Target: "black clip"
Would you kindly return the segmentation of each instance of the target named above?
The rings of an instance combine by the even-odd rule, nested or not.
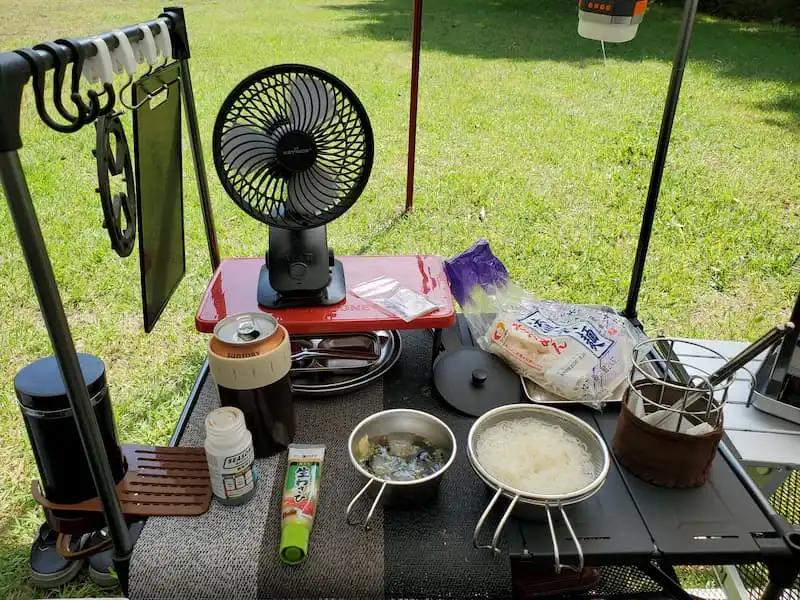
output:
[[[74,56],[74,60],[72,70],[70,99],[77,106],[79,112],[82,116],[82,124],[87,124],[95,120],[101,112],[98,98],[99,94],[92,89],[87,92],[90,106],[87,106],[80,94],[80,79],[85,58],[85,52],[83,47],[75,40],[67,38],[57,39],[56,43],[61,45],[71,50]]]
[[[44,96],[45,80],[45,72],[39,62],[40,58],[37,52],[27,48],[14,51],[19,55],[23,57],[28,63],[30,67],[33,82],[34,96],[37,112],[44,123],[51,128],[62,133],[71,133],[77,131],[85,124],[82,119],[70,120],[69,124],[61,124],[52,119],[47,110]],[[61,93],[58,89],[53,93]]]

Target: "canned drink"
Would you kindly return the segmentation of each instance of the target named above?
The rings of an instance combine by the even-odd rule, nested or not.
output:
[[[269,314],[257,312],[233,315],[219,322],[209,343],[208,352],[209,367],[218,389],[221,406],[234,406],[244,413],[246,425],[252,434],[255,457],[262,458],[276,453],[286,448],[294,439],[296,425],[289,373],[291,366],[291,346],[288,332]]]

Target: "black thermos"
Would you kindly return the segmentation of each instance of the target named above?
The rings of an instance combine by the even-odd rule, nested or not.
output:
[[[78,503],[98,495],[91,474],[68,399],[66,389],[55,356],[49,356],[28,365],[18,372],[14,381],[16,393],[40,476],[44,494],[50,502],[65,504]],[[126,473],[121,451],[118,445],[112,409],[106,383],[104,364],[99,358],[88,354],[77,354],[111,468],[114,481],[119,484]]]

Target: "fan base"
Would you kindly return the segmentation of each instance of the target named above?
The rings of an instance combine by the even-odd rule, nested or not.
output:
[[[334,265],[331,269],[331,279],[329,284],[320,290],[311,292],[293,293],[280,292],[274,289],[270,281],[269,272],[266,265],[262,266],[260,271],[257,292],[257,298],[258,304],[266,308],[283,308],[315,306],[329,306],[343,302],[346,296],[345,278],[343,266],[339,260],[335,260]]]

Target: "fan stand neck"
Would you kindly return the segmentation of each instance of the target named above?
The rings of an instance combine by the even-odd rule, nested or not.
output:
[[[310,306],[325,306],[334,305],[344,301],[346,294],[344,270],[341,262],[334,258],[333,250],[328,247],[325,226],[303,230],[289,230],[270,227],[269,249],[265,257],[265,264],[260,271],[257,292],[258,304],[266,308],[284,308]]]

